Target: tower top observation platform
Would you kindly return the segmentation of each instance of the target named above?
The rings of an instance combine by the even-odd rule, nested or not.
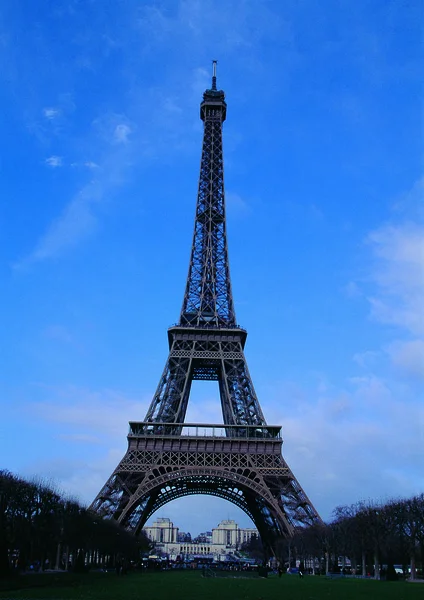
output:
[[[225,121],[226,117],[227,105],[225,101],[225,94],[223,90],[217,90],[217,78],[216,74],[217,70],[217,61],[213,59],[212,63],[213,67],[212,72],[212,81],[211,88],[206,90],[203,95],[203,100],[200,107],[200,118],[204,121],[208,117],[220,115],[221,122]]]

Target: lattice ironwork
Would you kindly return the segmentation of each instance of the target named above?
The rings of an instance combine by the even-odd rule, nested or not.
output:
[[[255,523],[266,545],[271,548],[278,537],[291,537],[296,527],[320,521],[320,517],[281,455],[280,427],[267,425],[261,410],[248,369],[244,353],[247,332],[237,325],[231,288],[226,231],[222,131],[227,109],[224,92],[216,88],[216,64],[214,60],[212,87],[204,93],[199,113],[204,124],[202,153],[193,240],[187,282],[179,322],[168,330],[169,356],[144,422],[130,424],[128,451],[90,507],[104,517],[113,518],[132,531],[138,533],[147,520],[159,507],[173,499],[191,494],[210,494],[229,500],[246,512]],[[193,425],[184,423],[192,380],[214,380],[218,382],[224,425]]]
[[[104,517],[113,517],[130,530],[137,533],[149,517],[162,505],[173,499],[195,493],[215,495],[235,503],[253,519],[265,541],[271,543],[278,536],[291,536],[296,526],[311,524],[319,518],[281,454],[282,439],[276,435],[272,438],[236,437],[189,437],[167,434],[131,433],[129,437],[129,447],[128,451],[91,507]],[[153,438],[155,445],[155,451],[148,450]],[[140,512],[140,505],[146,507]]]
[[[204,122],[204,131],[193,242],[186,288],[179,325],[224,328],[237,326],[231,289],[226,232],[223,155],[222,146],[222,124],[226,117],[226,106],[224,92],[212,88],[204,93],[201,109],[201,118]]]

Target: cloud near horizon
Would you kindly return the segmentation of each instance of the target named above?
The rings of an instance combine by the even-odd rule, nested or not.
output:
[[[413,335],[424,335],[424,327],[423,308],[424,304],[424,226],[416,222],[405,221],[395,224],[387,224],[371,232],[367,239],[372,251],[373,261],[371,276],[377,292],[369,297],[372,317],[385,324],[395,325],[407,330]]]

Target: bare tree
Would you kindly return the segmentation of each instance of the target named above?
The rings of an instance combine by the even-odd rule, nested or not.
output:
[[[103,521],[97,515],[90,512],[75,501],[63,498],[51,485],[39,480],[28,482],[6,471],[0,471],[0,576],[5,576],[9,573],[11,560],[15,568],[18,557],[18,566],[22,569],[35,561],[43,568],[47,567],[51,568],[68,567],[69,557],[73,556],[73,566],[76,567],[76,558],[80,556],[80,567],[85,571],[91,564],[96,565],[102,560],[114,560],[118,553],[125,560],[133,559],[138,561],[141,551],[149,548],[149,543],[144,533],[136,537],[121,527],[114,521]]]

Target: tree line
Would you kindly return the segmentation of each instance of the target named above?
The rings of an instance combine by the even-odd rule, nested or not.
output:
[[[73,499],[66,498],[51,486],[41,481],[28,481],[2,469],[0,473],[0,576],[8,575],[12,569],[24,570],[29,569],[70,569],[82,571],[92,567],[115,567],[118,562],[127,564],[130,560],[139,561],[141,552],[149,549],[149,541],[143,533],[137,537],[122,528],[113,520],[103,520]]]
[[[424,493],[408,499],[391,500],[385,503],[371,502],[360,502],[347,506],[341,506],[334,509],[332,522],[325,524],[318,524],[297,530],[293,539],[281,541],[278,552],[282,560],[293,564],[294,560],[300,560],[305,565],[310,565],[311,571],[320,568],[325,574],[339,572],[345,567],[348,559],[350,563],[349,571],[362,576],[372,575],[379,580],[383,571],[387,579],[396,579],[395,565],[402,565],[404,573],[410,572],[410,578],[415,580],[419,566],[423,571],[424,551]]]
[[[118,562],[139,561],[141,552],[149,550],[150,542],[143,532],[137,537],[122,528],[113,520],[104,520],[73,499],[66,498],[51,486],[41,481],[27,481],[7,471],[0,471],[0,576],[8,574],[11,569],[46,568],[83,570],[91,567],[115,567]],[[282,564],[292,566],[298,560],[314,572],[318,569],[325,573],[338,572],[350,562],[349,571],[364,576],[370,574],[379,579],[383,566],[388,578],[395,577],[394,565],[402,565],[405,572],[409,567],[412,580],[416,577],[418,568],[424,568],[424,493],[408,499],[394,500],[382,503],[368,501],[337,507],[330,522],[297,529],[293,539],[279,541],[276,545],[276,554]],[[259,540],[252,540],[253,549],[258,556],[262,554]]]

